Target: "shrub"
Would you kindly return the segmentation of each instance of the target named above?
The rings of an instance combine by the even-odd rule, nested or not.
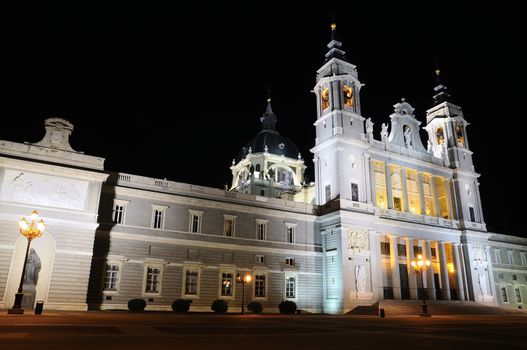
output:
[[[146,305],[146,304],[145,300],[137,298],[136,299],[132,299],[128,301],[128,309],[131,311],[142,311],[145,309]]]
[[[181,299],[177,299],[172,303],[172,307],[173,311],[178,312],[180,312],[185,313],[183,312],[188,312],[190,308],[190,302],[187,300]]]
[[[279,304],[279,309],[280,313],[287,314],[294,314],[296,311],[297,307],[295,302],[287,300],[283,301]]]
[[[224,300],[218,299],[212,302],[211,308],[214,312],[219,313],[226,313],[228,309],[228,305],[226,301]]]
[[[263,311],[263,307],[261,303],[257,301],[252,301],[247,305],[247,309],[253,313],[260,313]]]

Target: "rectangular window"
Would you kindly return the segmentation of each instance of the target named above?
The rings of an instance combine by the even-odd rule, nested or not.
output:
[[[421,246],[413,246],[414,251],[414,255],[416,256],[420,254],[422,255],[423,254],[423,250]]]
[[[155,229],[163,229],[164,227],[164,222],[166,207],[155,205],[157,206],[153,206],[152,219],[152,227]]]
[[[234,216],[228,215],[224,215],[224,236],[229,237],[234,237],[235,233],[235,221],[236,217]]]
[[[118,224],[124,224],[125,222],[125,218],[126,206],[128,202],[129,201],[118,200],[114,200],[112,216],[112,219],[113,223]]]
[[[511,266],[512,265],[514,264],[513,253],[512,251],[508,251],[508,262]]]
[[[286,265],[289,266],[295,266],[295,262],[294,258],[286,258]]]
[[[355,183],[351,183],[351,200],[354,201],[359,201],[359,195],[358,184]]]
[[[289,243],[295,243],[295,226],[291,225],[287,225],[286,230],[286,242]]]
[[[437,257],[436,248],[431,248],[431,255],[433,259],[437,259]]]
[[[325,201],[326,203],[330,201],[331,199],[331,185],[326,185],[325,188]]]
[[[500,251],[499,249],[495,249],[494,251],[494,255],[496,264],[501,264],[501,258]]]
[[[521,262],[522,266],[527,266],[527,254],[523,253],[521,253]]]
[[[505,303],[509,302],[508,301],[507,292],[505,287],[502,287],[501,290],[502,301]]]
[[[296,281],[295,277],[287,277],[286,280],[286,298],[295,298],[296,293]]]
[[[198,271],[192,271],[188,270],[186,271],[185,282],[185,295],[197,295],[198,293],[198,283],[199,275]]]
[[[221,296],[232,296],[233,273],[222,273],[221,286]]]
[[[256,238],[259,240],[266,240],[267,226],[267,220],[258,220],[258,218],[256,223],[257,225],[257,229]]]
[[[515,274],[514,275],[513,273],[512,278],[515,282],[517,279],[517,275]]]
[[[109,291],[117,291],[118,289],[119,276],[120,266],[116,264],[107,264],[106,267],[105,281],[105,285],[104,290]]]
[[[255,258],[255,263],[260,264],[264,264],[265,262],[265,256],[263,255],[256,255]]]
[[[201,233],[202,221],[202,216],[203,212],[201,211],[189,210],[189,232],[194,233]]]
[[[258,274],[260,275],[255,275],[255,282],[254,289],[255,293],[254,296],[257,297],[265,297],[266,295],[265,281],[266,277],[264,274]]]
[[[500,279],[504,279],[504,275],[502,274],[498,274],[498,278]]]
[[[406,255],[406,245],[404,244],[399,244],[397,245],[398,249],[398,256],[405,257]]]
[[[469,206],[470,221],[472,222],[476,222],[475,216],[475,212],[473,207],[471,206]]]
[[[390,243],[388,242],[381,242],[381,254],[384,255],[390,255]]]
[[[520,290],[519,288],[515,288],[516,299],[517,303],[522,303],[522,300]]]
[[[145,291],[147,293],[159,293],[160,281],[160,275],[161,271],[159,267],[149,266],[148,265],[147,270],[146,286]]]

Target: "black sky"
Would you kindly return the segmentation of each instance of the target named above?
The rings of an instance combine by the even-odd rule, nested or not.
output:
[[[221,188],[230,181],[229,165],[239,149],[260,130],[259,118],[265,108],[266,89],[271,85],[274,110],[278,116],[278,130],[296,143],[305,159],[311,179],[313,166],[309,150],[314,144],[315,99],[311,91],[315,83],[315,72],[322,64],[330,34],[331,15],[336,14],[338,35],[351,62],[357,65],[360,79],[365,85],[361,92],[363,116],[374,119],[376,136],[393,110],[392,105],[403,97],[416,108],[416,117],[424,122],[425,110],[430,106],[434,84],[434,68],[440,64],[444,82],[470,122],[468,136],[477,172],[481,173],[481,193],[488,230],[527,236],[518,218],[521,208],[514,204],[526,196],[519,166],[523,164],[523,122],[521,112],[524,98],[523,59],[519,56],[526,39],[521,29],[520,9],[505,5],[501,8],[443,3],[428,7],[405,4],[335,5],[330,2],[286,8],[269,2],[231,2],[226,5],[186,4],[184,8],[148,5],[58,6],[9,12],[3,22],[1,79],[2,91],[0,140],[37,142],[43,135],[43,120],[51,116],[59,116],[74,122],[75,128],[71,141],[74,149],[106,158],[106,169]]]

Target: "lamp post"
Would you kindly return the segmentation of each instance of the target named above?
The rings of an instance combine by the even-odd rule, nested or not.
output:
[[[246,274],[243,276],[242,277],[239,273],[236,278],[236,281],[240,283],[242,283],[242,293],[241,310],[241,314],[244,314],[244,287],[246,283],[250,283],[252,279],[252,277],[250,274]]]
[[[35,210],[30,214],[31,224],[29,224],[28,220],[23,216],[19,221],[20,233],[27,238],[27,244],[24,261],[21,277],[17,293],[16,292],[14,304],[12,308],[8,310],[8,314],[23,314],[25,309],[21,308],[23,296],[23,286],[28,256],[30,245],[32,240],[41,236],[46,226],[42,218],[39,220],[38,212]]]
[[[427,317],[432,316],[427,312],[427,307],[424,286],[424,280],[422,271],[424,267],[429,267],[431,264],[430,260],[426,259],[423,259],[423,258],[422,254],[418,254],[416,258],[412,261],[411,260],[411,264],[416,274],[421,275],[422,291],[423,300],[422,307],[422,313],[419,315]]]

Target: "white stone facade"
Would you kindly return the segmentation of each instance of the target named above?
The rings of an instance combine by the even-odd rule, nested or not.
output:
[[[361,116],[357,68],[347,61],[338,41],[332,39],[326,62],[318,71],[314,90],[317,101],[316,139],[314,144],[315,184],[304,184],[304,160],[291,152],[296,146],[275,131],[276,117],[269,106],[262,119],[265,141],[280,140],[274,145],[255,141],[232,166],[233,180],[231,187],[223,190],[121,173],[104,172],[104,159],[85,155],[70,148],[68,140],[74,126],[60,118],[46,119],[46,137],[34,145],[0,140],[0,308],[10,308],[18,285],[26,242],[16,229],[18,219],[37,208],[48,224],[46,232],[31,245],[42,262],[33,302],[43,300],[46,309],[123,309],[131,298],[144,298],[150,310],[170,310],[173,300],[180,298],[192,300],[191,310],[209,310],[214,299],[225,299],[233,312],[241,306],[241,284],[236,282],[236,276],[251,273],[254,281],[245,287],[245,301],[261,301],[265,311],[274,312],[281,300],[294,300],[300,309],[316,312],[344,313],[359,305],[370,305],[382,299],[426,299],[457,300],[516,307],[527,303],[527,239],[486,232],[479,192],[478,174],[474,169],[466,131],[468,125],[460,107],[439,98],[446,88],[438,85],[437,103],[427,111],[428,143],[419,138],[420,123],[408,101],[395,103],[390,125],[383,124],[380,137],[373,135],[373,120]],[[418,254],[432,262],[417,275],[411,264]]]

